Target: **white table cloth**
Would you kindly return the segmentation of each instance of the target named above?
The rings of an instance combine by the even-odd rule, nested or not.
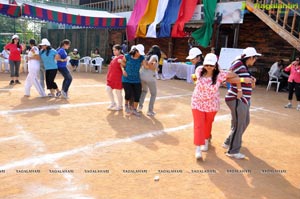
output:
[[[181,79],[186,79],[188,83],[193,83],[191,76],[195,71],[195,66],[193,65],[189,65],[184,63],[178,62],[173,63],[164,61],[163,66],[162,73],[165,79],[171,79],[175,77],[176,76]]]

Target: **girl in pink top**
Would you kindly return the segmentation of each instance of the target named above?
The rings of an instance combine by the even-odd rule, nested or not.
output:
[[[115,110],[117,111],[122,110],[122,69],[120,63],[124,56],[121,52],[122,52],[122,47],[118,44],[113,46],[113,51],[114,57],[109,66],[107,76],[107,85],[106,90],[109,97],[111,101],[111,105],[108,108],[108,110]],[[118,103],[115,102],[114,97],[113,91],[114,89],[117,96],[117,99]]]
[[[296,110],[300,111],[300,59],[298,56],[294,62],[293,62],[287,67],[285,69],[286,72],[290,72],[290,75],[288,79],[288,85],[289,93],[288,97],[289,103],[285,105],[285,108],[291,108],[292,106],[292,100],[294,92],[295,89],[296,98],[298,103]]]
[[[212,123],[216,114],[219,109],[220,105],[219,87],[221,86],[223,81],[226,81],[230,83],[238,83],[242,82],[249,83],[251,82],[251,78],[239,78],[235,73],[231,72],[220,71],[218,67],[217,61],[217,57],[214,53],[210,53],[205,56],[203,67],[197,67],[195,74],[196,85],[192,96],[192,100],[191,104],[194,121],[194,143],[196,146],[196,151],[195,155],[197,159],[202,159],[202,155],[201,151],[207,151],[208,147],[209,139],[211,136]],[[192,64],[193,62],[192,58],[191,60]]]

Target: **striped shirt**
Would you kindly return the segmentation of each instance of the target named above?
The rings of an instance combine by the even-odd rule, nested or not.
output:
[[[251,78],[251,75],[248,70],[248,67],[244,65],[242,61],[238,60],[234,62],[231,67],[230,70],[235,73],[241,78]],[[249,104],[251,98],[252,88],[252,84],[250,83],[241,83],[241,86],[243,95],[241,99],[244,103]],[[229,101],[236,100],[237,98],[237,92],[238,92],[236,84],[231,84],[231,86],[227,93],[225,97],[225,101]]]

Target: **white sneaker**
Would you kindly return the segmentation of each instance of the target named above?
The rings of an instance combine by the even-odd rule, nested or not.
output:
[[[283,107],[288,108],[292,108],[292,104],[290,103],[287,104]]]
[[[223,142],[222,147],[225,149],[229,149],[230,146],[224,143]]]
[[[133,109],[132,114],[138,117],[141,117],[141,113],[139,112],[136,111],[138,110],[134,110]]]
[[[208,151],[208,148],[209,140],[205,139],[205,145],[201,145],[200,148],[201,146],[201,151]]]
[[[125,110],[126,114],[130,114],[131,112],[131,111],[128,105],[125,105]]]
[[[148,111],[150,112],[147,112],[147,116],[155,116],[156,113],[152,111]]]
[[[142,112],[143,106],[140,106],[140,104],[137,108],[137,112]]]
[[[61,93],[61,94],[65,99],[69,99],[68,94],[62,90]]]
[[[299,111],[300,111],[300,105],[298,103],[296,110]]]
[[[116,106],[115,104],[111,104],[111,105],[107,107],[107,110],[113,110],[117,107]]]
[[[122,106],[115,106],[115,107],[110,110],[119,111],[123,110],[123,107]]]
[[[198,147],[196,148],[195,157],[197,160],[202,159],[202,153],[200,147]]]
[[[232,154],[226,153],[227,156],[237,159],[244,159],[246,156],[244,154],[240,153]]]

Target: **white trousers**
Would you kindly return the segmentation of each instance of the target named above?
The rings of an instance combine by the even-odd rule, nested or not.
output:
[[[113,90],[110,86],[106,86],[106,91],[110,99],[111,103],[111,105],[117,105],[118,107],[122,107],[123,99],[122,94],[122,90],[114,89]],[[115,91],[115,95],[116,93],[118,103],[116,104],[114,95],[113,91]]]
[[[44,89],[42,88],[40,83],[39,80],[39,75],[40,69],[39,65],[34,65],[28,64],[28,74],[25,83],[25,95],[31,96],[30,95],[30,90],[32,86],[33,85],[34,85],[36,89],[40,96],[46,96]]]
[[[0,62],[1,63],[0,72],[2,71],[2,62],[4,65],[4,69],[5,71],[9,71],[10,69],[9,64],[9,60],[7,59],[2,59]]]

